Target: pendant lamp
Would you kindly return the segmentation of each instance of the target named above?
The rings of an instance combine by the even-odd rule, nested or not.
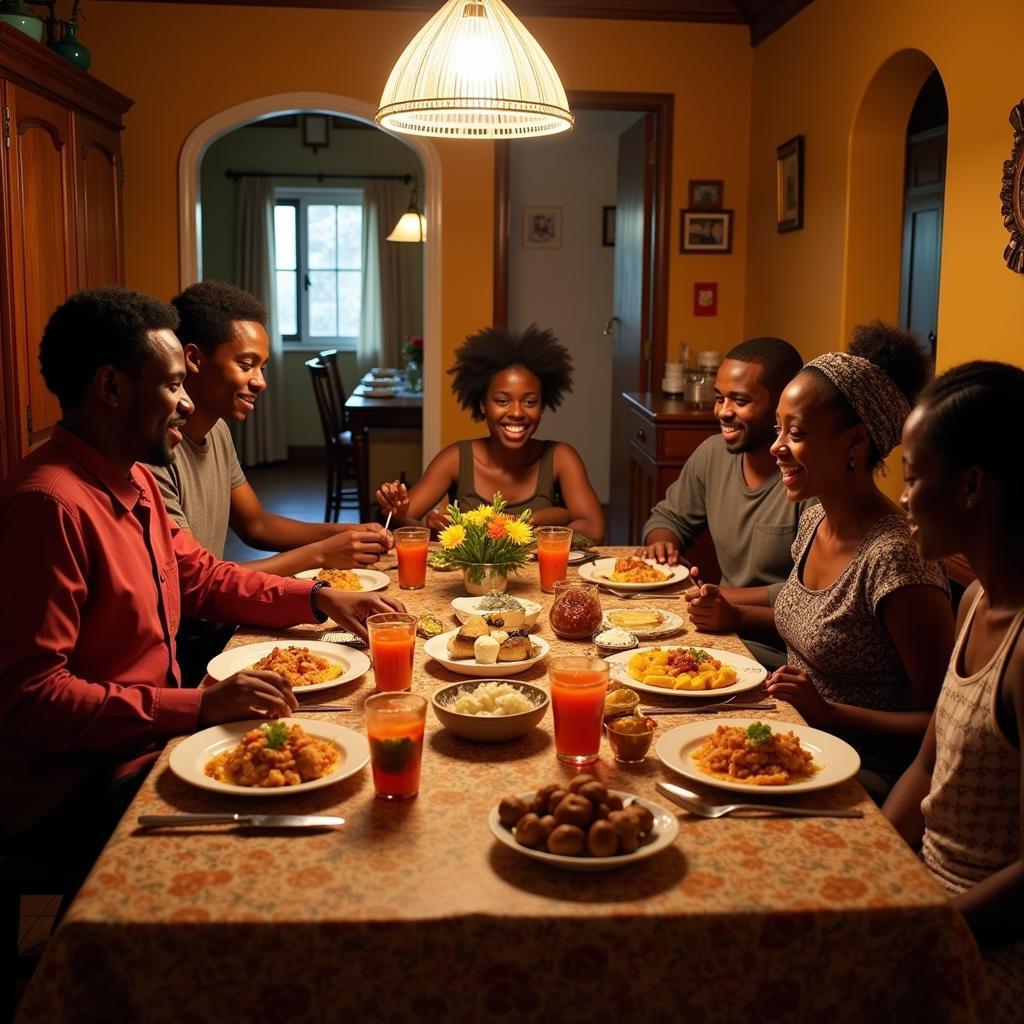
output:
[[[418,193],[418,185],[414,182],[408,209],[401,216],[386,240],[394,242],[417,243],[425,241],[426,237],[426,217],[419,212]]]
[[[572,129],[574,119],[558,75],[543,50],[502,0],[449,0],[413,38],[390,73],[375,120],[383,127],[399,133],[448,138],[506,139],[550,135]]]

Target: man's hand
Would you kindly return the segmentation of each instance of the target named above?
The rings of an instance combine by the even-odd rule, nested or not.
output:
[[[320,564],[325,567],[342,569],[370,565],[377,561],[389,549],[393,542],[390,532],[385,530],[378,524],[367,524],[354,529],[343,530],[320,542],[321,556]]]
[[[200,692],[201,696],[199,723],[203,727],[250,718],[261,713],[269,718],[288,717],[298,705],[290,685],[284,678],[275,672],[260,670],[245,670],[204,687]]]
[[[388,483],[384,483],[376,492],[376,499],[381,511],[386,514],[390,512],[395,518],[401,519],[406,517],[409,505],[408,491],[405,484],[399,481],[395,481]]]
[[[655,559],[659,564],[667,564],[673,566],[680,563],[680,555],[677,538],[667,528],[662,528],[651,531],[645,539],[647,543],[635,552],[636,557]]]
[[[402,602],[388,596],[375,593],[364,594],[357,592],[348,592],[330,588],[321,588],[316,596],[318,610],[332,619],[342,628],[351,631],[364,638],[368,637],[365,621],[368,616],[379,613],[402,612],[406,610]]]

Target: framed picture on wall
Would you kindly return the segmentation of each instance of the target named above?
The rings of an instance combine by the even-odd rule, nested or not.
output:
[[[562,207],[547,206],[543,207],[524,207],[524,228],[523,245],[527,248],[560,248],[562,244]]]
[[[732,244],[732,230],[733,210],[708,211],[686,209],[681,211],[680,238],[680,253],[731,254]]]
[[[602,236],[602,246],[614,246],[615,242],[616,210],[616,206],[603,206]]]
[[[798,135],[777,147],[777,232],[785,232],[802,229],[803,225],[804,151],[804,136]]]
[[[689,180],[689,209],[696,209],[721,210],[724,200],[724,182],[720,180]]]

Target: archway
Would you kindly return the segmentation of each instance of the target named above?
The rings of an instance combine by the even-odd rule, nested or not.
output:
[[[208,147],[221,136],[244,125],[273,115],[304,111],[334,114],[373,124],[375,108],[364,101],[336,94],[317,92],[292,92],[261,97],[230,107],[204,120],[190,132],[181,149],[178,172],[179,202],[179,285],[183,288],[199,279],[202,205],[200,173],[202,158]],[[424,377],[427,382],[441,381],[441,344],[441,162],[434,145],[418,137],[394,135],[415,151],[424,169],[423,202],[429,228],[428,240],[424,244]],[[422,451],[424,466],[440,447],[440,394],[436,385],[424,388]]]
[[[904,50],[893,55],[879,68],[868,85],[855,116],[850,134],[848,168],[847,229],[842,320],[843,337],[847,339],[854,324],[877,317],[892,323],[899,320],[905,178],[904,174],[908,118],[925,81],[937,68],[921,50]]]

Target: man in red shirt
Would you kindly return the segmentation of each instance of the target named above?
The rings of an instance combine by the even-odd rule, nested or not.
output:
[[[153,477],[141,463],[166,464],[192,406],[183,386],[186,369],[173,308],[140,293],[114,288],[77,293],[51,316],[39,350],[45,384],[59,399],[63,415],[50,440],[32,452],[0,488],[0,616],[5,638],[0,650],[0,830],[6,850],[45,851],[60,837],[61,856],[79,852],[89,864],[167,739],[209,725],[253,717],[253,707],[271,716],[287,716],[298,704],[286,681],[273,672],[244,671],[200,690],[181,688],[173,641],[181,615],[281,628],[328,617],[363,635],[366,615],[403,608],[399,602],[377,595],[348,594],[306,581],[241,570],[212,556],[168,518]]]

